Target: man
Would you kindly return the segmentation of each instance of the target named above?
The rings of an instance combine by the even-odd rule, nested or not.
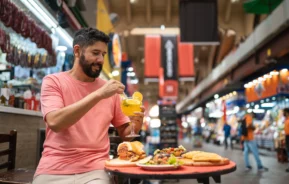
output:
[[[233,143],[232,145],[231,134],[230,136],[231,132],[231,127],[226,121],[223,128],[224,133],[224,137],[225,149],[229,148],[228,147],[228,139],[230,139],[230,146],[232,150],[233,148]]]
[[[253,119],[251,115],[252,114],[246,114],[244,117],[242,124],[242,132],[244,143],[244,157],[246,168],[246,170],[251,170],[252,168],[249,162],[249,152],[250,150],[253,154],[256,161],[258,167],[258,171],[268,171],[268,168],[264,167],[259,157],[259,154],[257,144],[255,140],[254,139],[254,132],[255,128],[253,124]]]
[[[285,135],[285,142],[287,154],[288,159],[289,157],[289,108],[285,108],[283,111],[283,113],[285,117],[284,127]],[[286,170],[286,172],[289,172],[289,166]]]
[[[106,184],[110,183],[110,179],[104,170],[104,163],[109,157],[109,142],[108,131],[110,124],[114,125],[122,139],[131,132],[128,122],[134,121],[136,133],[140,131],[142,124],[144,107],[141,113],[135,113],[135,116],[129,118],[123,115],[120,108],[120,96],[124,91],[124,85],[117,81],[113,80],[106,82],[99,78],[107,50],[108,36],[99,30],[91,28],[84,28],[76,32],[73,43],[74,61],[73,68],[69,71],[46,76],[43,81],[41,91],[41,101],[43,117],[46,123],[46,139],[44,143],[44,150],[34,178],[33,184]]]

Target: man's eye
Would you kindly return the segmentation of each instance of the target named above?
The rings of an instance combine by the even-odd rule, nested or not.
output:
[[[92,53],[95,55],[99,55],[101,53],[97,52]]]
[[[102,54],[103,58],[106,54],[104,53]]]

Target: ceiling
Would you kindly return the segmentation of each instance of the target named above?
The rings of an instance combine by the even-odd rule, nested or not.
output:
[[[149,101],[150,105],[155,104],[158,98],[158,83],[153,83],[145,84],[144,79],[144,36],[131,35],[130,32],[133,28],[153,27],[158,28],[164,24],[166,28],[173,27],[178,27],[179,23],[179,15],[178,0],[104,0],[107,8],[110,13],[117,13],[117,20],[114,24],[116,32],[120,34],[122,43],[123,50],[128,53],[128,57],[133,61],[133,65],[136,71],[137,76],[139,79],[139,91],[144,94],[144,99]],[[195,86],[211,72],[213,68],[219,64],[225,56],[234,50],[234,48],[243,36],[247,36],[252,32],[254,17],[251,15],[245,14],[242,6],[243,0],[237,0],[233,1],[229,0],[218,0],[218,17],[220,41],[220,45],[214,46],[196,46],[194,49],[195,75],[195,81],[191,82],[184,82],[180,83],[178,100],[182,100]],[[86,21],[91,27],[95,27],[96,23],[96,1],[86,0],[86,6],[87,10],[81,13]]]

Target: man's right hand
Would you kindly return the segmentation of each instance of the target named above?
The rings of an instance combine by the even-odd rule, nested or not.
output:
[[[99,89],[97,91],[101,97],[102,98],[108,98],[112,96],[117,93],[120,94],[122,94],[124,91],[125,87],[121,82],[114,80],[110,80]]]

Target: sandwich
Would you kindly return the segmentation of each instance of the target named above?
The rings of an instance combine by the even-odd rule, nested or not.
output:
[[[118,145],[117,151],[118,155],[118,157],[120,160],[124,160],[133,162],[137,161],[146,157],[146,154],[143,149],[144,148],[143,144],[138,141],[133,141],[135,142],[124,142]]]

